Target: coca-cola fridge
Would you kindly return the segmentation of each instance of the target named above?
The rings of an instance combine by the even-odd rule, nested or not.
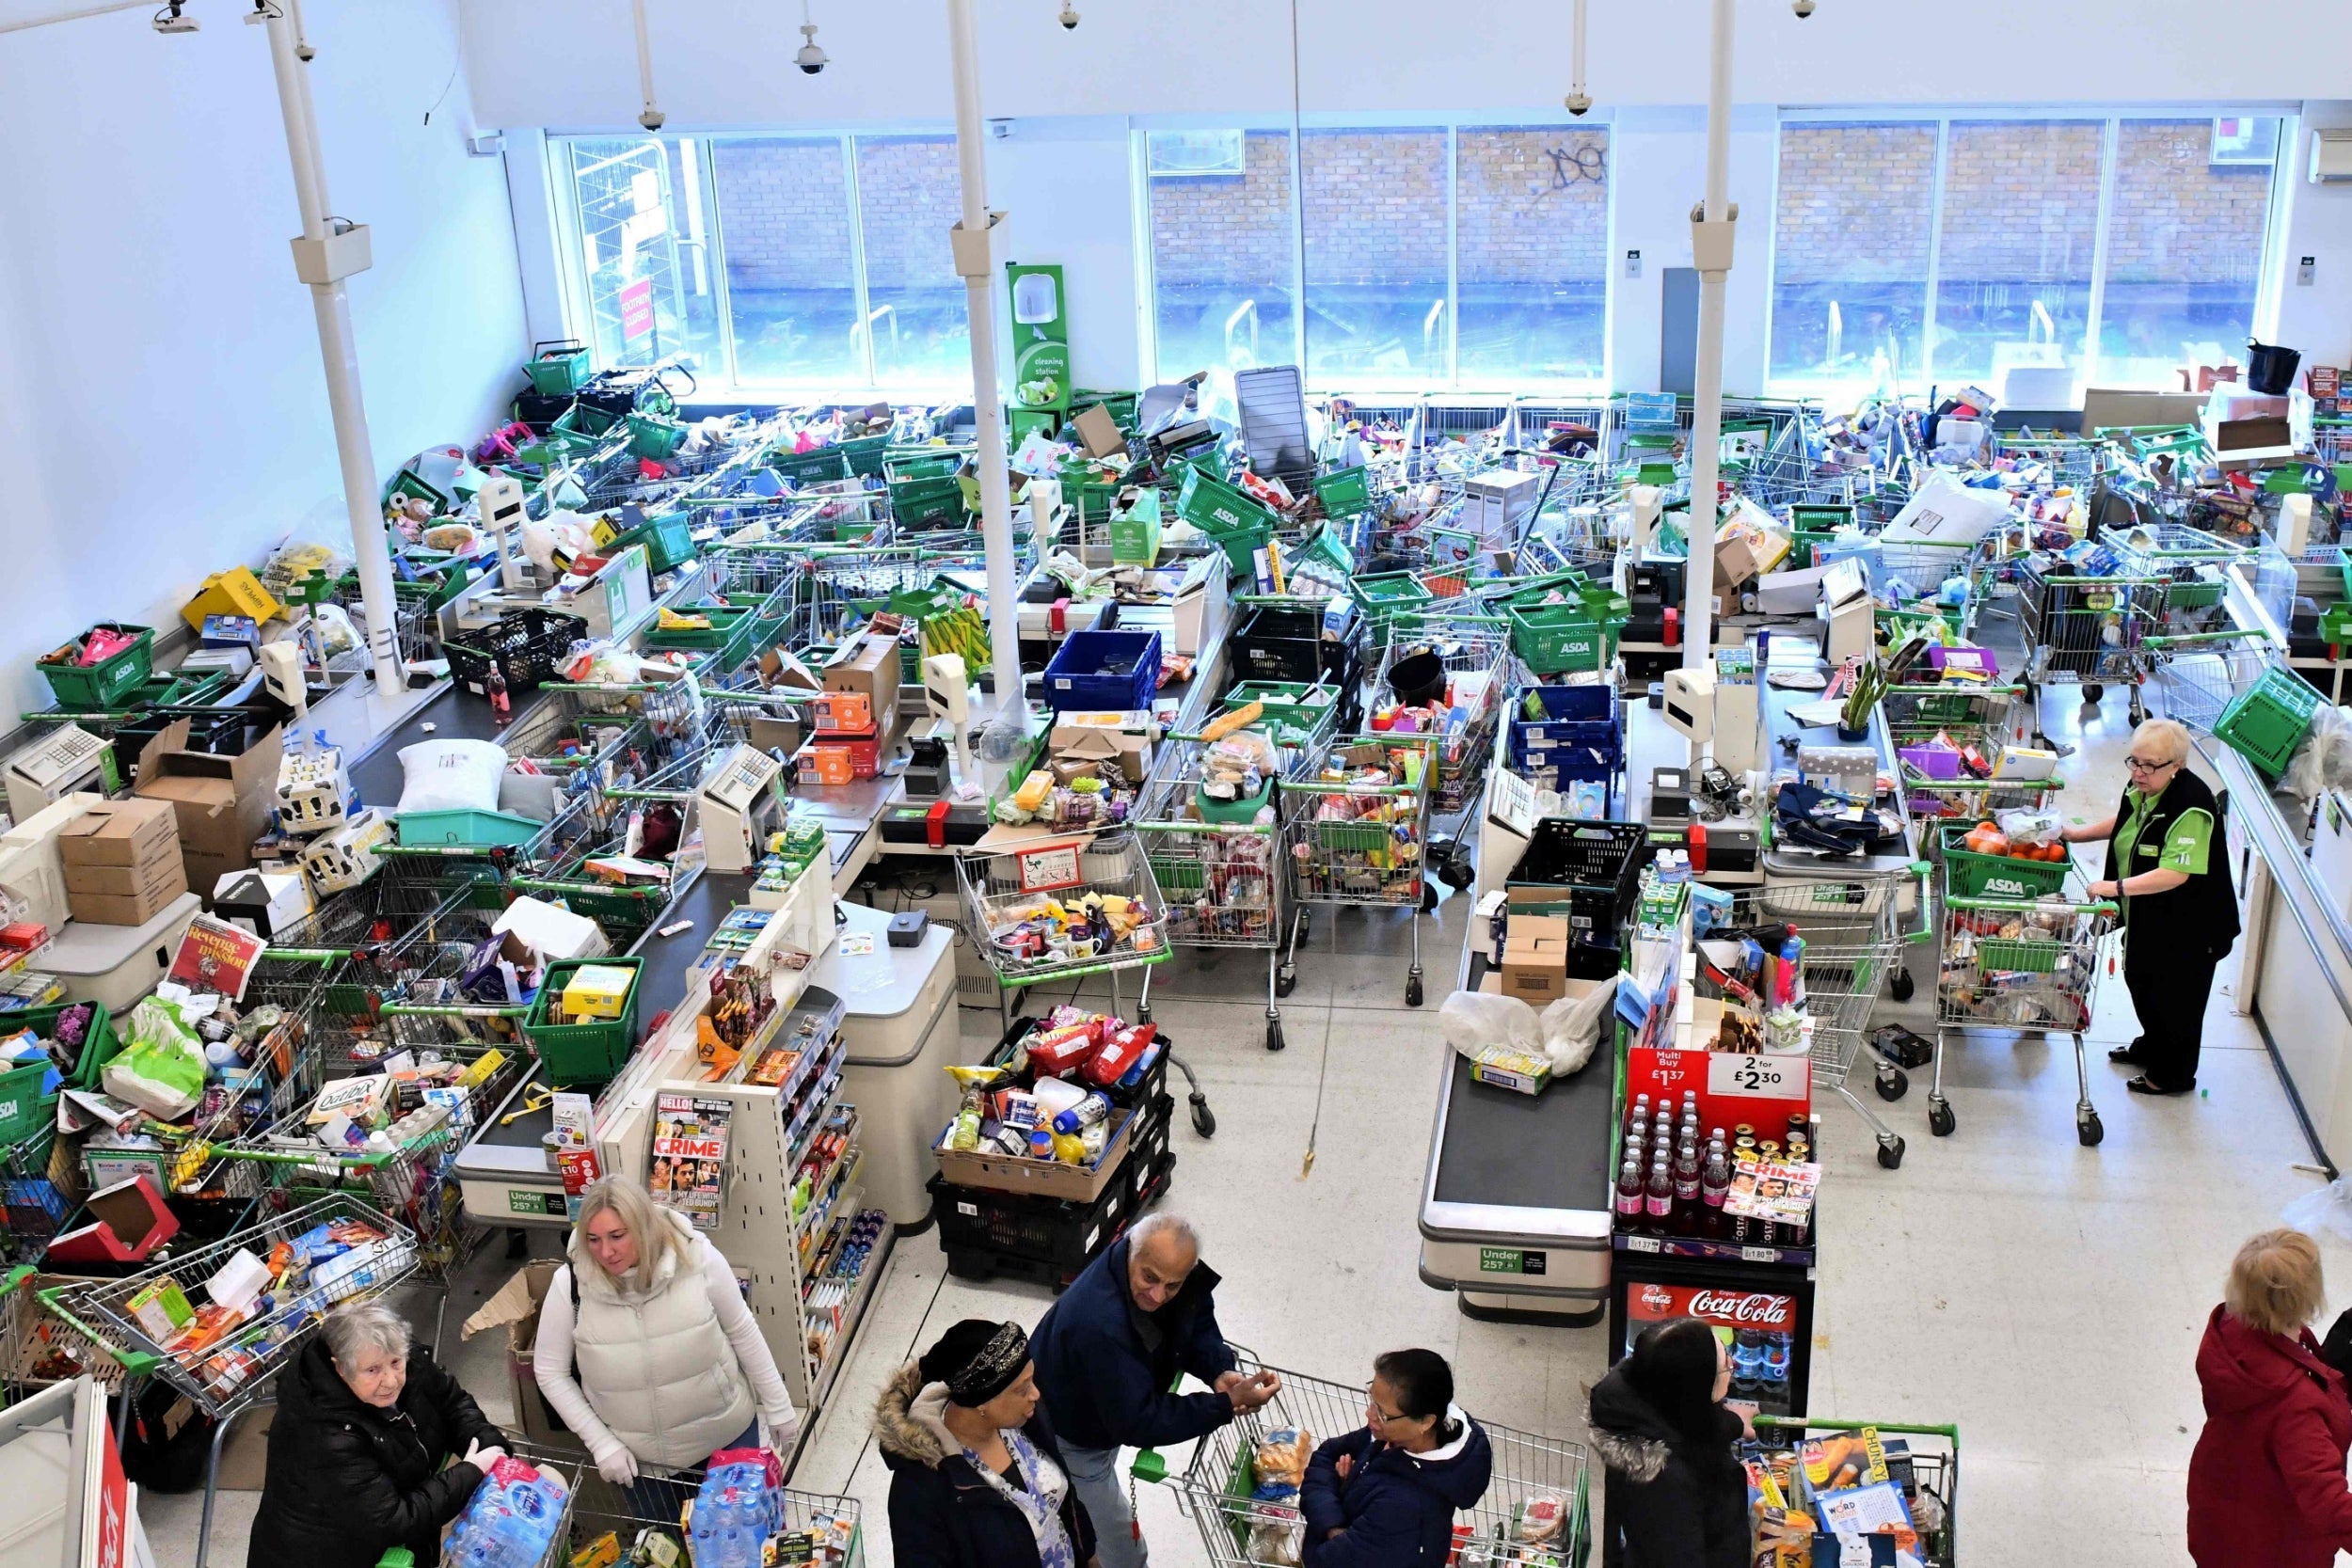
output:
[[[1807,1410],[1815,1285],[1812,1268],[1801,1263],[1746,1262],[1619,1250],[1613,1259],[1610,1325],[1611,1363],[1628,1354],[1635,1338],[1651,1323],[1692,1316],[1710,1323],[1731,1355],[1732,1382],[1729,1400],[1768,1415],[1804,1414]]]

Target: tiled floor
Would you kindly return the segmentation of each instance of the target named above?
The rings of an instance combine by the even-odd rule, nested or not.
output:
[[[1820,1272],[1812,1404],[1824,1415],[1959,1423],[1966,1454],[1961,1514],[1969,1562],[2159,1566],[2184,1561],[2182,1486],[2201,1418],[2192,1357],[2233,1250],[2318,1180],[2293,1167],[2307,1150],[2253,1024],[2230,1013],[2233,971],[2226,969],[2209,1014],[2199,1095],[2156,1102],[2126,1095],[2104,1051],[2136,1033],[2121,983],[2105,989],[2087,1050],[2107,1136],[2096,1150],[2074,1141],[2074,1061],[2066,1041],[1973,1037],[1949,1052],[1945,1081],[1960,1123],[1948,1140],[1927,1135],[1923,1085],[1882,1112],[1909,1143],[1900,1170],[1881,1170],[1863,1123],[1835,1100],[1824,1109],[1824,1207],[1835,1239]],[[1432,1025],[1460,954],[1465,899],[1453,897],[1421,926],[1429,1005],[1405,1009],[1406,918],[1318,910],[1295,993],[1282,1003],[1289,1050],[1263,1050],[1263,965],[1254,954],[1204,962],[1186,953],[1159,972],[1153,1005],[1216,1112],[1214,1142],[1177,1119],[1178,1168],[1168,1203],[1195,1220],[1224,1279],[1219,1310],[1231,1336],[1274,1365],[1359,1381],[1379,1350],[1422,1343],[1452,1358],[1465,1404],[1494,1420],[1574,1440],[1583,1435],[1585,1390],[1604,1370],[1603,1332],[1474,1324],[1416,1277],[1416,1212],[1444,1051]],[[1037,1318],[1049,1299],[1041,1290],[949,1279],[929,1234],[900,1243],[836,1396],[799,1462],[797,1486],[854,1494],[866,1507],[868,1561],[889,1563],[885,1471],[867,1435],[867,1411],[885,1375],[961,1316]],[[2118,790],[2126,722],[2119,694],[2082,713],[2067,690],[2048,706],[2051,732],[2082,747],[2068,767],[2070,812],[2102,816]],[[1166,1488],[1142,1488],[1144,1529],[1161,1563],[1204,1561],[1197,1531]],[[196,1498],[148,1499],[159,1564],[190,1562]],[[494,1336],[449,1352],[494,1416],[504,1406],[504,1368]],[[238,1562],[252,1495],[226,1495],[216,1527],[216,1560]],[[448,1312],[453,1328],[506,1266],[485,1259]],[[964,1035],[977,1050],[995,1034],[993,1006],[964,1011]],[[1654,714],[1638,709],[1642,752],[1665,752]],[[2352,1280],[2352,1247],[2323,1238],[2329,1267]],[[1883,1019],[1930,1018],[1927,994]]]

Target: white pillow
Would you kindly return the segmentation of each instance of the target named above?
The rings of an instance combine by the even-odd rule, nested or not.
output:
[[[404,787],[398,812],[477,810],[490,812],[498,808],[501,778],[507,765],[506,752],[497,743],[476,740],[426,740],[402,749],[398,754],[404,769]]]

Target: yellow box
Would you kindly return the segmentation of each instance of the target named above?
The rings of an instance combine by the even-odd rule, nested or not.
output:
[[[191,629],[201,631],[204,617],[210,614],[246,616],[261,624],[283,613],[283,607],[269,594],[250,568],[241,566],[205,578],[198,594],[181,611]]]
[[[626,1009],[634,972],[628,969],[598,965],[585,965],[573,972],[564,992],[563,1010],[567,1022],[590,1019],[618,1020]]]

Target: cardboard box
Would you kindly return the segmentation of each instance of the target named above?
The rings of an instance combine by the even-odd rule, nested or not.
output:
[[[952,1128],[945,1129],[933,1143],[942,1174],[949,1184],[1084,1203],[1100,1196],[1127,1158],[1139,1112],[1130,1109],[1112,1112],[1120,1119],[1095,1165],[1088,1166],[1015,1156],[988,1150],[958,1151],[945,1147]]]
[[[272,825],[282,745],[282,731],[273,728],[236,757],[186,751],[189,721],[182,719],[161,732],[144,752],[135,797],[169,802],[175,812],[182,857],[189,888],[213,888],[223,875],[253,865],[252,844]]]
[[[211,910],[219,918],[242,927],[269,941],[310,915],[315,908],[308,879],[297,867],[289,869],[254,869],[224,875],[212,890]]]
[[[867,698],[880,735],[885,737],[895,735],[898,695],[903,672],[897,639],[867,635],[843,646],[821,671],[825,690],[864,694]]]
[[[1714,581],[1719,589],[1726,585],[1735,589],[1757,576],[1761,569],[1755,551],[1744,534],[1720,537],[1716,542],[1714,555]]]
[[[1540,1006],[1566,994],[1565,964],[1572,933],[1568,921],[1553,916],[1514,914],[1507,919],[1501,976],[1501,992]]]
[[[1808,615],[1820,598],[1821,586],[1829,568],[1812,567],[1799,570],[1767,574],[1757,579],[1756,591],[1758,612],[1771,615]]]
[[[1055,771],[1062,784],[1070,781],[1059,776],[1065,767],[1100,775],[1104,766],[1116,766],[1132,786],[1139,787],[1148,776],[1152,749],[1150,740],[1132,733],[1090,728],[1078,729],[1064,742],[1064,729],[1058,727],[1054,736]]]
[[[748,740],[755,749],[764,752],[780,752],[788,756],[797,751],[805,737],[798,714],[774,716],[753,716],[749,722]]]
[[[534,1354],[541,1307],[561,1264],[553,1259],[530,1262],[515,1274],[488,1301],[466,1321],[461,1333],[465,1339],[501,1326],[506,1330],[506,1355],[515,1418],[509,1425],[519,1429],[528,1440],[548,1444],[566,1435],[566,1430],[542,1398],[535,1381]]]
[[[135,1262],[145,1259],[179,1232],[180,1223],[166,1205],[158,1186],[143,1173],[93,1193],[84,1204],[88,1222],[55,1238],[46,1256],[55,1262]]]
[[[69,911],[73,919],[95,925],[139,927],[155,917],[188,890],[173,809],[164,802],[134,800],[98,804],[61,830],[57,840]]]

